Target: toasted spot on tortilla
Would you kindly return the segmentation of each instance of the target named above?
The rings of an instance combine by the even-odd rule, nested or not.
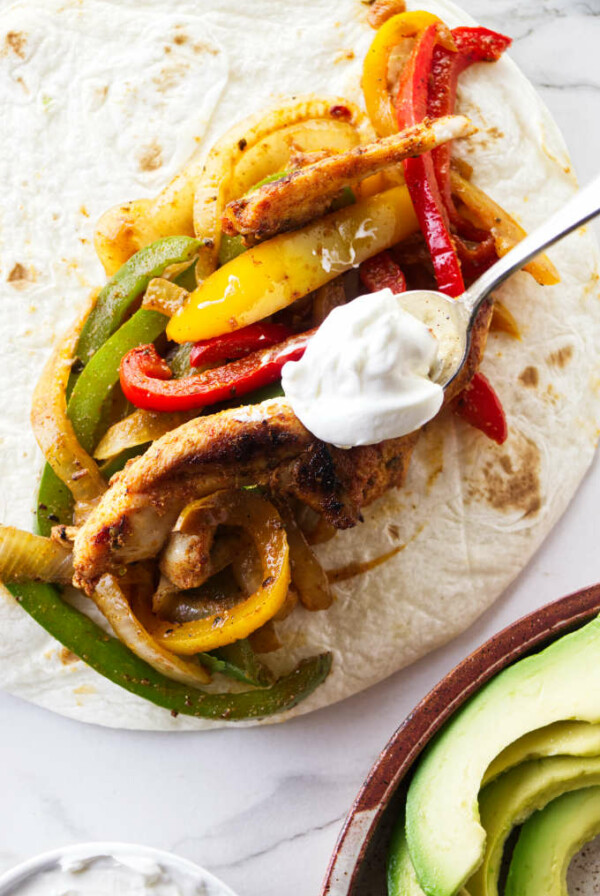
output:
[[[566,366],[572,358],[574,353],[574,349],[572,345],[566,345],[548,355],[546,359],[548,364],[562,368]]]
[[[60,661],[64,665],[70,665],[79,661],[79,658],[75,654],[65,647],[63,647],[59,652],[58,656]]]
[[[336,64],[345,61],[352,61],[355,57],[355,52],[351,49],[346,49],[348,50],[343,50],[337,53],[334,60],[334,64]]]
[[[188,66],[180,62],[177,64],[171,64],[162,68],[159,74],[152,79],[158,90],[160,93],[166,92],[180,84],[187,70]]]
[[[173,43],[177,45],[182,45],[186,43],[189,39],[187,34],[183,33],[177,33],[173,39]]]
[[[519,381],[525,386],[529,388],[536,388],[539,383],[539,372],[537,368],[533,366],[526,366],[519,376]]]
[[[486,463],[483,469],[484,475],[483,496],[491,506],[500,511],[522,511],[523,518],[538,513],[542,503],[540,475],[540,452],[536,444],[528,440],[522,440],[511,454],[504,452]]]
[[[154,171],[161,167],[163,161],[162,158],[162,149],[156,141],[143,148],[138,158],[140,171]]]
[[[505,136],[503,132],[495,126],[493,126],[489,128],[488,127],[487,132],[490,136],[495,139],[501,139]]]
[[[551,404],[556,405],[560,403],[563,397],[555,388],[551,382],[547,387],[544,393],[543,397]]]
[[[24,59],[26,54],[25,50],[27,42],[25,33],[18,31],[10,31],[6,34],[5,41],[5,46],[6,50],[10,50],[21,59]]]
[[[422,453],[424,462],[427,468],[426,492],[429,493],[444,468],[444,437],[443,432],[440,428],[434,427],[427,427],[423,433],[422,442]]]
[[[209,43],[201,41],[198,41],[193,44],[193,50],[195,54],[208,53],[214,56],[219,55],[221,49]]]
[[[23,289],[27,287],[28,283],[33,282],[36,280],[35,272],[33,268],[29,268],[20,263],[15,263],[15,264],[7,276],[7,282],[10,282],[15,289]]]
[[[91,685],[81,685],[73,690],[73,694],[80,695],[93,694],[97,693],[96,689]]]

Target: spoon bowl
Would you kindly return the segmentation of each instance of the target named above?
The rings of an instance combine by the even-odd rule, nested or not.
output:
[[[468,357],[473,329],[479,310],[492,291],[513,273],[524,266],[540,253],[600,213],[600,177],[596,177],[593,181],[575,195],[547,221],[515,246],[473,283],[469,289],[456,299],[435,291],[418,290],[400,294],[398,298],[400,305],[408,312],[425,323],[439,341],[438,362],[430,375],[433,380],[446,389],[462,369]]]

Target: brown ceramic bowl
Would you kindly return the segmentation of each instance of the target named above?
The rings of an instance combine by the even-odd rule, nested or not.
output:
[[[348,815],[334,851],[320,896],[387,896],[385,867],[390,836],[399,810],[405,798],[408,776],[415,761],[435,733],[464,702],[489,679],[508,665],[562,635],[584,624],[600,612],[600,583],[549,604],[510,625],[480,647],[453,670],[424,698],[396,731],[371,769]]]

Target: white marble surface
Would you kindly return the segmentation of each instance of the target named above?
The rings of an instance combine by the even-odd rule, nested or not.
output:
[[[115,731],[77,724],[0,694],[0,872],[33,853],[78,840],[132,840],[171,850],[207,866],[243,896],[277,896],[283,889],[297,896],[316,896],[343,818],[367,770],[389,735],[421,696],[465,654],[511,620],[552,599],[599,580],[597,498],[600,487],[600,465],[597,461],[559,525],[507,594],[477,624],[452,644],[367,692],[337,706],[280,727],[172,736]],[[484,24],[515,36],[513,56],[538,88],[565,133],[582,183],[598,171],[600,154],[600,0],[468,0],[463,5]]]

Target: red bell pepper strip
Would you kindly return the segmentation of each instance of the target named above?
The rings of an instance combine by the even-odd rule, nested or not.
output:
[[[276,346],[254,352],[246,357],[196,375],[173,379],[171,370],[152,344],[139,346],[123,357],[120,367],[120,383],[126,398],[139,408],[155,411],[182,411],[200,408],[241,396],[274,382],[279,378],[284,364],[301,358],[315,329],[293,336]]]
[[[293,334],[292,330],[284,325],[271,323],[259,322],[223,335],[196,342],[190,353],[190,366],[197,367],[242,358],[253,352],[263,348],[267,348],[282,342]]]
[[[454,114],[458,76],[468,67],[475,62],[496,62],[512,42],[510,38],[482,27],[459,27],[451,31],[457,50],[452,52],[438,42],[434,48],[428,89],[427,108],[427,116],[434,118]],[[456,211],[452,198],[450,184],[450,171],[451,141],[435,148],[432,153],[437,184],[447,211],[453,223],[459,226],[465,223]],[[471,240],[477,236],[468,233],[461,233]]]
[[[431,153],[425,153],[415,158],[407,159],[402,163],[406,182],[421,229],[429,249],[439,290],[449,296],[457,297],[465,291],[459,262],[449,229],[449,223],[437,182]],[[403,69],[395,104],[399,130],[421,122],[427,116],[428,86],[434,52],[438,37],[438,26],[434,24],[427,27],[417,36],[413,49]]]
[[[401,269],[386,250],[361,263],[359,267],[359,277],[363,286],[371,292],[376,292],[388,287],[395,295],[406,291],[406,281]]]
[[[481,431],[491,439],[499,444],[504,443],[508,436],[508,429],[505,414],[499,398],[486,377],[478,371],[473,378],[470,383],[458,396],[454,405],[454,412],[468,423]]]

